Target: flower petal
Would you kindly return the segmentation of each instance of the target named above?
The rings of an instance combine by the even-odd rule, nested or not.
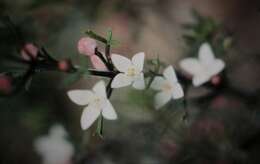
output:
[[[111,57],[111,59],[114,65],[118,71],[123,72],[127,72],[127,70],[132,64],[132,62],[127,58],[123,56],[116,54],[112,54]]]
[[[155,90],[161,90],[162,89],[162,85],[165,83],[165,79],[164,78],[160,76],[156,76],[151,84],[151,86],[150,87]]]
[[[168,66],[164,71],[163,74],[166,79],[171,82],[177,82],[178,81],[177,78],[176,74],[172,66]]]
[[[165,105],[165,104],[171,100],[172,95],[170,93],[166,92],[160,92],[155,95],[155,100],[154,104],[156,109],[158,109]]]
[[[132,62],[140,72],[141,70],[142,72],[143,68],[145,55],[144,52],[142,52],[135,54],[132,58]]]
[[[90,105],[84,109],[81,117],[81,128],[84,130],[88,129],[94,122],[97,119],[101,112],[101,110],[99,109],[94,108],[94,106]]]
[[[49,140],[50,139],[46,136],[38,138],[34,141],[34,146],[36,151],[40,154],[46,154],[47,151],[48,153],[48,147],[49,145],[47,144]]]
[[[116,75],[113,80],[111,84],[111,87],[114,88],[118,88],[127,86],[131,84],[132,83],[132,79],[124,74],[122,73],[120,73]]]
[[[211,66],[211,65],[214,61],[215,59],[214,54],[210,45],[211,44],[205,43],[204,43],[200,46],[199,50],[199,54],[198,57],[200,61],[203,65],[210,66]]]
[[[133,83],[133,87],[136,89],[141,90],[145,89],[145,84],[143,72],[142,74],[141,72],[139,78],[135,79]]]
[[[109,120],[116,120],[117,119],[117,115],[111,103],[109,102],[111,101],[107,101],[107,105],[102,109],[102,114],[104,117],[105,118]]]
[[[93,90],[95,93],[96,94],[101,97],[106,98],[107,97],[105,84],[104,81],[103,82],[102,80],[98,82],[94,85]]]
[[[185,59],[184,59],[180,61],[180,65],[181,69],[182,69],[189,74],[193,76],[201,74],[203,71],[204,73],[203,68],[201,64],[198,59],[194,58],[187,58]]]
[[[203,84],[210,80],[210,76],[207,74],[199,74],[201,75],[197,75],[193,77],[192,82],[195,87],[201,86]]]
[[[224,61],[223,61],[220,59],[216,59],[212,65],[210,65],[212,66],[208,68],[208,71],[211,76],[213,76],[219,73],[225,68],[225,64]]]
[[[181,85],[178,83],[177,82],[174,86],[173,92],[172,95],[174,99],[178,99],[183,97],[184,95],[183,89]]]
[[[92,99],[93,95],[93,93],[91,91],[87,90],[70,90],[72,91],[68,91],[67,93],[70,99],[75,103],[79,105],[86,105],[90,103]]]

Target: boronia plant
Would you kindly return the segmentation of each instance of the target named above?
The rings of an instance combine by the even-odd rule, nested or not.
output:
[[[12,72],[4,72],[0,74],[0,89],[2,94],[6,96],[10,96],[24,88],[28,88],[32,78],[36,74],[47,71],[56,71],[76,75],[80,77],[85,75],[106,78],[106,80],[100,80],[96,82],[91,89],[76,89],[70,90],[66,93],[73,103],[82,106],[83,110],[80,121],[81,129],[86,130],[92,126],[95,121],[99,121],[96,132],[101,138],[103,135],[103,130],[104,124],[103,119],[114,120],[121,117],[117,113],[110,98],[114,89],[119,89],[123,87],[130,87],[137,90],[141,90],[145,91],[150,90],[154,90],[154,109],[158,110],[162,108],[171,101],[179,99],[183,102],[183,109],[186,113],[184,119],[188,119],[187,104],[187,98],[186,94],[189,87],[206,87],[212,90],[212,94],[195,100],[206,99],[217,95],[225,88],[231,93],[237,96],[243,96],[243,94],[232,88],[225,76],[226,63],[222,59],[215,57],[214,48],[211,42],[204,41],[200,43],[196,52],[197,57],[188,57],[181,60],[177,66],[173,66],[169,63],[165,65],[159,58],[155,59],[146,59],[145,52],[140,52],[133,55],[130,59],[122,55],[111,53],[111,47],[118,42],[112,38],[112,31],[108,31],[107,37],[104,37],[88,29],[85,33],[86,35],[79,40],[77,45],[79,54],[89,60],[93,67],[88,67],[74,64],[71,59],[58,60],[53,57],[49,53],[44,47],[39,46],[34,43],[21,41],[19,50],[20,58],[14,60],[27,64],[28,68],[24,73],[17,75]],[[104,44],[105,49],[103,50],[97,46],[97,42]]]

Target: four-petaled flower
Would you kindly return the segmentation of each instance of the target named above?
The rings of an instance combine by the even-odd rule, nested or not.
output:
[[[73,90],[68,92],[68,95],[71,100],[75,103],[79,105],[86,105],[88,106],[84,108],[81,118],[81,126],[84,130],[89,128],[98,117],[102,114],[103,117],[109,120],[113,120],[117,119],[117,115],[112,105],[108,99],[107,97],[105,85],[103,81],[98,81],[94,86],[92,90]]]
[[[163,72],[163,77],[161,76],[156,76],[153,81],[151,85],[151,88],[155,90],[160,91],[155,95],[155,99],[154,104],[156,109],[159,109],[172,99],[178,99],[183,97],[184,95],[184,93],[182,87],[179,83],[176,75],[174,70],[172,66],[168,66]]]
[[[194,58],[188,58],[184,59],[180,62],[180,66],[183,70],[191,75],[192,75],[192,81],[194,86],[199,86],[205,83],[211,79],[211,78],[219,73],[225,68],[225,64],[223,60],[215,58],[214,54],[209,44],[207,43],[203,43],[205,44],[202,44],[199,50],[198,59]]]
[[[72,164],[72,159],[75,152],[75,150],[72,144],[66,139],[68,135],[66,130],[65,130],[63,126],[62,126],[58,124],[53,126],[52,126],[50,130],[48,135],[37,138],[34,142],[34,146],[36,151],[42,158],[42,163],[45,164]]]
[[[111,84],[112,89],[113,88],[117,88],[124,87],[130,85],[131,85],[135,88],[140,90],[145,89],[145,84],[143,70],[144,60],[145,54],[142,52],[136,54],[132,57],[132,61],[127,58],[123,56],[115,54],[112,54],[111,57],[113,63],[115,67],[120,73],[117,74],[114,78]]]

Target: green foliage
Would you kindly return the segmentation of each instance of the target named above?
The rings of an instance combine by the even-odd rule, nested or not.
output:
[[[183,36],[184,39],[189,48],[188,56],[197,56],[197,53],[199,48],[202,43],[207,42],[211,44],[216,55],[217,56],[223,55],[228,48],[230,48],[230,47],[232,43],[232,39],[223,28],[221,24],[217,22],[213,19],[208,17],[203,17],[200,15],[195,11],[192,12],[195,22],[195,23],[184,24],[183,27],[186,32]]]
[[[153,67],[154,71],[156,70],[160,71],[159,70],[161,66],[164,67],[167,65],[159,59],[159,57],[158,55],[156,59],[150,59],[146,60],[146,65],[147,63],[148,67]]]
[[[107,33],[107,44],[113,47],[115,47],[119,45],[121,43],[117,40],[113,39],[113,34],[111,29],[109,29]]]
[[[184,35],[184,39],[185,38],[187,43],[189,44],[190,43],[198,42],[202,43],[203,42],[212,40],[214,33],[215,32],[219,29],[220,25],[220,24],[217,23],[211,18],[204,17],[200,16],[197,12],[193,11],[193,14],[192,12],[195,22],[195,23],[188,24],[184,24],[183,27],[184,29],[189,31],[190,32],[186,35]]]
[[[160,60],[158,56],[157,57],[156,59],[150,59],[146,61],[147,68],[146,72],[148,72],[144,75],[150,77],[147,83],[147,87],[145,88],[149,89],[151,84],[154,79],[155,76],[158,75],[159,75],[160,69],[161,67],[165,67],[167,65],[161,61]]]
[[[85,33],[87,36],[91,38],[101,42],[107,45],[113,46],[113,47],[118,45],[119,43],[119,41],[113,39],[113,35],[112,30],[109,29],[107,33],[107,35],[105,39],[103,36],[102,36],[98,34],[97,34],[91,30],[87,30]]]
[[[151,102],[151,101],[153,98],[153,94],[154,92],[150,90],[144,91],[133,90],[129,91],[128,97],[129,97],[128,99],[129,103],[140,107],[151,107],[154,105]]]

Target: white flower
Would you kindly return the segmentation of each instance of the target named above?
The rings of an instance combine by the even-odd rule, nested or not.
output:
[[[81,126],[84,130],[89,128],[98,117],[99,117],[101,113],[103,117],[109,120],[113,120],[117,119],[117,115],[112,105],[108,99],[107,98],[106,89],[105,85],[103,81],[98,81],[94,86],[92,90],[73,90],[68,92],[68,95],[71,100],[75,103],[79,105],[83,105],[83,106],[87,105],[84,109],[81,118]]]
[[[53,126],[52,126],[49,132],[49,135],[41,137],[36,139],[34,143],[35,150],[41,155],[43,162],[43,164],[70,164],[72,158],[74,154],[74,148],[72,144],[66,140],[67,133],[66,132],[64,128],[60,125],[55,125]]]
[[[172,99],[178,99],[183,97],[184,95],[182,87],[179,83],[176,76],[175,72],[172,66],[168,66],[164,71],[163,73],[163,77],[161,76],[156,76],[153,81],[151,85],[151,88],[155,90],[160,91],[155,95],[155,99],[154,104],[156,109],[159,109]]]
[[[205,44],[202,44],[199,50],[198,59],[194,58],[189,58],[183,59],[180,63],[180,67],[186,72],[192,75],[192,81],[194,86],[199,86],[205,83],[210,80],[213,76],[218,74],[219,73],[225,68],[225,64],[223,60],[215,58],[214,54],[209,44],[207,43],[203,43]]]
[[[117,88],[124,87],[130,85],[131,85],[135,88],[140,90],[145,89],[145,84],[144,77],[143,73],[144,57],[145,56],[143,52],[141,52],[136,54],[132,57],[132,61],[125,57],[120,55],[114,54],[111,55],[111,58],[114,65],[119,72],[120,70],[120,73],[115,76],[111,84],[112,89],[113,88]]]

